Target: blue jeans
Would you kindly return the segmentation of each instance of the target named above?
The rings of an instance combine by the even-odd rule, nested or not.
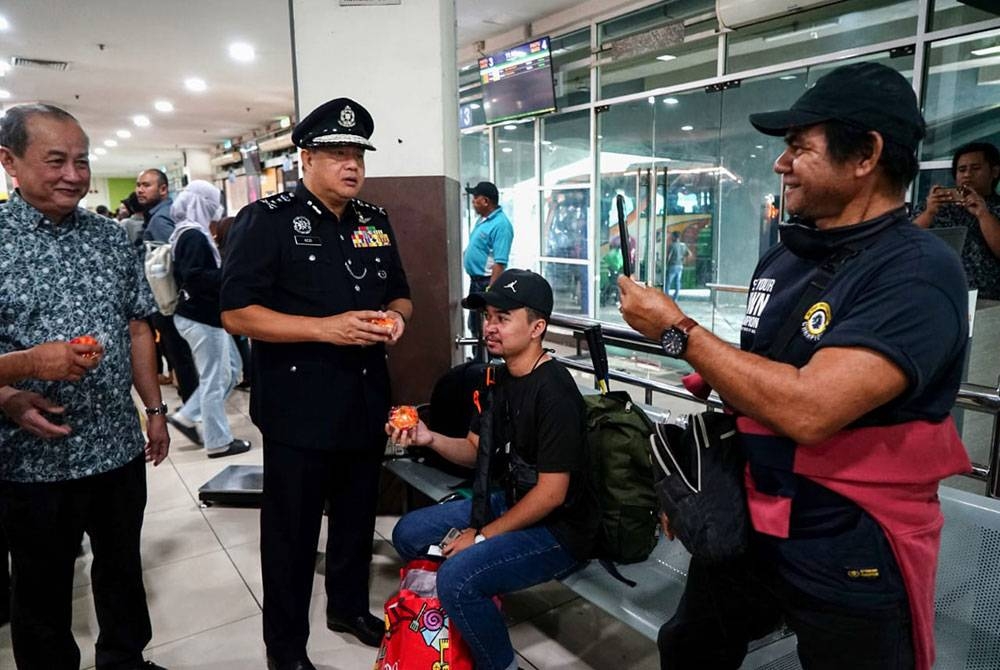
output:
[[[477,670],[516,670],[517,663],[503,616],[492,599],[496,595],[510,593],[568,575],[582,565],[556,539],[543,525],[500,534],[473,545],[442,563],[437,576],[437,590],[444,609],[471,649]],[[462,500],[426,507],[407,514],[399,521],[393,532],[393,543],[400,556],[407,561],[424,556],[429,545],[438,543],[451,528],[463,529],[469,527],[471,500]],[[506,511],[503,493],[497,493],[490,499],[494,514],[498,517]]]
[[[665,292],[670,293],[672,292],[672,298],[676,301],[678,298],[681,287],[681,282],[683,271],[683,265],[673,265],[668,267],[668,272]]]
[[[207,452],[224,450],[233,440],[226,412],[225,399],[240,380],[241,363],[238,351],[232,338],[224,329],[197,322],[175,314],[174,323],[178,331],[190,346],[198,373],[199,381],[197,389],[178,412],[183,418],[193,422],[200,419],[202,423],[202,439]]]

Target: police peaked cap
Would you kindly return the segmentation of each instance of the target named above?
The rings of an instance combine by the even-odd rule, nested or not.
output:
[[[309,149],[343,145],[355,145],[372,151],[376,148],[369,140],[374,130],[374,122],[369,112],[360,104],[348,98],[338,98],[329,101],[316,108],[297,124],[292,133],[292,141],[297,147]]]

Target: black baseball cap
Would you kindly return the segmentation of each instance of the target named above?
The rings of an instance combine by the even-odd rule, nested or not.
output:
[[[806,91],[788,110],[750,114],[750,123],[763,134],[782,137],[789,128],[804,127],[832,120],[840,121],[865,131],[877,131],[886,139],[914,151],[925,133],[925,127],[912,86],[898,71],[877,63],[863,62],[840,67],[818,79],[813,87]]]
[[[553,295],[551,287],[545,278],[529,270],[515,269],[507,269],[486,291],[473,293],[462,301],[462,307],[472,310],[484,309],[487,305],[508,311],[524,307],[530,308],[542,314],[547,318],[551,315],[553,308]]]
[[[471,195],[476,196],[485,196],[496,204],[499,200],[499,195],[497,187],[492,182],[483,181],[472,187],[466,187],[466,192]]]
[[[292,141],[297,147],[310,149],[341,145],[351,145],[374,151],[375,147],[369,140],[374,130],[374,122],[369,112],[359,103],[348,98],[338,98],[329,101],[316,108],[297,124],[292,133]]]

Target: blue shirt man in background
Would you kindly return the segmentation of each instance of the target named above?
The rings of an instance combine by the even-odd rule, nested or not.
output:
[[[463,265],[466,272],[470,277],[469,295],[485,291],[501,275],[508,265],[514,232],[512,225],[498,203],[499,197],[498,189],[493,183],[484,181],[473,187],[466,187],[466,192],[472,196],[472,205],[479,218],[470,235],[469,244],[463,256]],[[467,322],[473,337],[480,338],[482,333],[481,314],[477,311],[471,311]],[[479,346],[474,349],[474,357],[478,357]]]

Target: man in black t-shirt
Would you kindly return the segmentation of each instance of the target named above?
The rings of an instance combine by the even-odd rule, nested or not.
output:
[[[508,452],[505,491],[492,494],[488,500],[494,519],[479,528],[469,527],[474,500],[457,501],[413,511],[402,518],[393,532],[393,545],[406,561],[427,554],[430,545],[438,545],[452,527],[462,533],[440,548],[445,559],[438,572],[437,591],[450,620],[470,646],[478,670],[516,670],[517,665],[504,620],[491,597],[516,591],[569,574],[587,560],[596,530],[596,500],[587,484],[584,430],[584,403],[572,377],[563,366],[549,357],[542,344],[553,305],[552,289],[543,277],[526,270],[506,270],[487,292],[471,294],[462,304],[469,309],[484,309],[484,339],[492,357],[504,357],[507,366],[494,387],[489,419],[477,416],[466,438],[451,438],[428,430],[423,423],[406,432],[385,428],[399,444],[428,446],[443,457],[460,465],[483,467],[477,461],[482,427],[490,425],[495,455]]]
[[[763,256],[753,274],[739,350],[700,327],[662,293],[620,278],[623,314],[628,323],[648,337],[659,338],[666,355],[685,359],[736,413],[741,444],[747,456],[747,504],[754,530],[746,556],[716,565],[692,557],[684,594],[674,617],[659,631],[662,668],[739,668],[750,640],[766,635],[783,620],[797,635],[797,652],[804,668],[929,669],[933,663],[934,582],[942,519],[937,498],[938,481],[971,467],[949,413],[956,397],[968,334],[966,289],[959,259],[942,241],[911,224],[903,206],[904,191],[918,170],[916,149],[925,129],[911,84],[897,72],[880,64],[859,63],[838,68],[818,80],[789,110],[751,115],[750,121],[760,132],[784,137],[788,148],[774,161],[791,221],[781,224],[781,242]]]

